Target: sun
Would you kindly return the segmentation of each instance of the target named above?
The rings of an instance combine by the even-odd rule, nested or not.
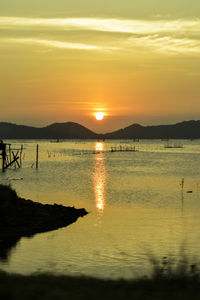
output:
[[[102,112],[99,112],[95,113],[95,118],[98,120],[102,120],[104,117],[104,113]]]

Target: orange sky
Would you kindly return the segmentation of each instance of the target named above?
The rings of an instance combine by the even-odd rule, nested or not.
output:
[[[200,93],[199,77],[200,73],[200,42],[199,38],[200,20],[197,14],[200,4],[193,0],[193,9],[189,6],[187,1],[175,1],[162,4],[157,0],[125,1],[126,5],[118,1],[110,1],[107,7],[102,2],[95,6],[92,1],[86,0],[84,7],[80,1],[54,1],[44,1],[40,7],[38,1],[30,0],[29,5],[23,0],[18,0],[13,4],[9,0],[5,3],[0,3],[0,96],[0,121],[14,122],[18,124],[41,126],[56,122],[74,121],[86,126],[93,130],[100,132],[106,132],[135,123],[148,124],[164,124],[177,122],[182,120],[199,119],[200,105],[199,97]],[[93,114],[101,109],[106,115],[103,121],[96,121]]]

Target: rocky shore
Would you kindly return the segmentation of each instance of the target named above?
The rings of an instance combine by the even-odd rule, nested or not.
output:
[[[60,205],[55,204],[53,205],[43,204],[29,200],[24,199],[19,197],[15,191],[11,187],[4,185],[0,185],[0,247],[2,251],[2,245],[6,246],[15,243],[22,237],[28,237],[38,233],[46,232],[70,225],[74,222],[80,217],[87,215],[87,211],[83,208],[79,209],[72,207],[67,207]]]

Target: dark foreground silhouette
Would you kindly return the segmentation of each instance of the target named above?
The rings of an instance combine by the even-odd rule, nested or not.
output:
[[[18,299],[23,300],[27,299],[42,300],[52,299],[61,300],[72,299],[77,300],[81,299],[90,300],[102,300],[106,299],[123,300],[133,299],[138,300],[183,300],[190,299],[195,300],[200,299],[200,281],[198,277],[192,277],[188,275],[167,278],[163,276],[150,279],[145,278],[134,280],[105,280],[83,277],[55,276],[48,274],[42,274],[27,276],[8,274],[0,271],[0,299]]]
[[[80,217],[84,217],[87,213],[85,209],[77,209],[73,207],[65,207],[61,205],[53,204],[55,205],[45,205],[18,197],[15,191],[8,186],[0,185],[0,259],[7,259],[7,255],[11,247],[15,246],[18,241],[21,237],[29,237],[35,234],[57,229],[63,227],[67,226],[71,224],[76,221]]]

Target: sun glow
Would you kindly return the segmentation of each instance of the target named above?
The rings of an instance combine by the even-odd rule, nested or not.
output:
[[[104,113],[102,112],[99,112],[95,113],[95,118],[98,120],[102,120],[104,117]]]

